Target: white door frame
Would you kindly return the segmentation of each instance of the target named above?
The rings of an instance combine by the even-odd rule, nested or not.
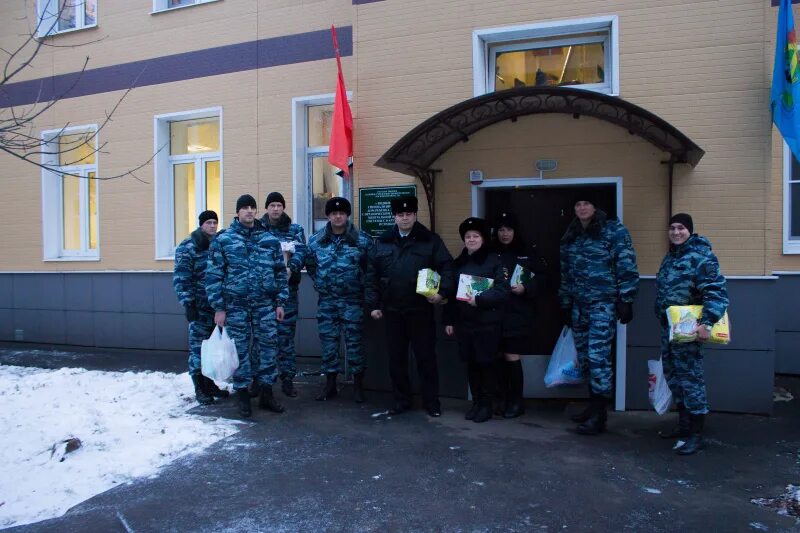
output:
[[[472,216],[481,217],[485,216],[485,194],[488,189],[497,189],[541,187],[556,187],[590,185],[614,185],[616,192],[616,208],[618,220],[623,221],[623,202],[622,189],[623,181],[622,177],[587,177],[583,178],[558,178],[550,179],[528,178],[510,178],[488,179],[480,184],[472,186],[471,196],[472,202]],[[615,407],[617,411],[625,411],[626,379],[626,369],[627,355],[626,348],[627,338],[626,331],[627,327],[617,322],[616,340]]]

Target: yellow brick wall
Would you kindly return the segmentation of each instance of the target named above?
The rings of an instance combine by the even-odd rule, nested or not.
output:
[[[710,237],[727,274],[760,275],[776,270],[800,270],[800,257],[782,255],[782,163],[779,136],[770,130],[768,106],[776,10],[761,0],[631,2],[627,0],[530,1],[526,0],[389,0],[354,7],[349,0],[225,0],[152,16],[150,1],[105,0],[99,4],[99,27],[53,38],[61,46],[103,39],[77,48],[46,47],[20,80],[71,72],[89,55],[91,68],[246,41],[353,24],[355,54],[342,60],[355,118],[355,200],[358,187],[415,182],[409,177],[374,167],[373,163],[405,133],[437,112],[473,96],[472,33],[475,29],[605,15],[618,15],[620,32],[620,96],[664,118],[708,152],[696,168],[676,167],[674,209],[693,213],[697,230]],[[334,92],[336,65],[332,59],[139,88],[129,94],[100,139],[109,142],[99,160],[101,176],[114,174],[141,163],[153,152],[153,115],[220,106],[223,110],[224,217],[230,220],[234,198],[245,191],[256,195],[260,204],[269,190],[282,190],[292,213],[291,98]],[[492,126],[474,136],[468,144],[456,146],[434,165],[444,170],[438,181],[438,228],[454,252],[460,247],[455,226],[470,210],[466,170],[479,167],[489,176],[530,176],[535,158],[557,157],[560,169],[548,177],[622,176],[624,185],[624,214],[638,250],[643,274],[655,273],[665,242],[667,180],[661,152],[607,123],[550,114]],[[153,166],[148,164],[138,174],[146,184],[129,178],[100,183],[101,262],[89,263],[42,263],[41,182],[39,170],[0,155],[0,177],[7,223],[0,237],[1,249],[14,251],[0,257],[0,270],[172,269],[170,261],[155,261]],[[37,131],[69,124],[98,123],[121,95],[117,92],[64,100],[36,124]],[[0,29],[0,45],[10,49],[26,26],[22,2],[1,2],[0,19],[10,22]],[[423,206],[420,220],[429,223]]]

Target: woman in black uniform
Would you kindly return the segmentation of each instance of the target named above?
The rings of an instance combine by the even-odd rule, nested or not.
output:
[[[510,294],[510,290],[505,272],[499,256],[490,251],[487,223],[483,219],[470,217],[459,226],[459,232],[466,246],[453,265],[456,281],[463,274],[491,279],[491,287],[485,288],[490,282],[482,280],[485,289],[477,293],[470,293],[466,302],[451,297],[444,311],[445,330],[448,336],[456,335],[460,358],[466,363],[473,404],[464,417],[478,423],[488,421],[492,416],[492,394],[495,384],[493,368],[495,358],[500,345],[503,308]]]
[[[498,395],[505,398],[505,403],[500,413],[506,418],[514,418],[524,414],[523,387],[523,372],[520,355],[532,352],[533,336],[533,324],[535,316],[534,301],[540,288],[545,284],[547,279],[546,264],[537,252],[535,246],[526,245],[518,231],[518,221],[514,213],[502,212],[494,224],[495,232],[492,243],[492,250],[500,255],[501,260],[509,278],[511,295],[506,305],[502,327],[501,349],[504,358],[499,362],[498,379]],[[519,284],[511,278],[518,265],[524,269],[522,280]]]

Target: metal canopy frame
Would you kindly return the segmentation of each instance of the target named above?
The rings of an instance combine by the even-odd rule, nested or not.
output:
[[[695,167],[706,152],[676,128],[656,115],[636,105],[617,97],[582,89],[562,87],[520,87],[491,93],[466,100],[438,113],[417,126],[393,145],[375,164],[379,167],[419,178],[426,192],[432,227],[435,219],[435,174],[441,170],[429,168],[441,155],[459,142],[468,142],[471,135],[484,128],[505,120],[515,121],[521,116],[550,113],[570,114],[576,119],[587,116],[606,121],[625,129],[632,135],[639,136],[669,155],[668,163],[670,177],[675,164],[687,164]]]

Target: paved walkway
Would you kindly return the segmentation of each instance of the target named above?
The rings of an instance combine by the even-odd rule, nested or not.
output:
[[[670,450],[672,443],[657,438],[656,431],[674,421],[651,412],[612,413],[607,434],[593,438],[575,435],[567,416],[582,406],[559,401],[529,402],[527,415],[511,421],[496,419],[480,425],[462,419],[466,401],[444,400],[444,416],[432,420],[421,409],[391,418],[382,413],[389,400],[386,394],[370,393],[367,404],[353,404],[350,386],[342,386],[339,398],[326,402],[312,401],[322,378],[302,378],[297,399],[287,399],[277,393],[288,409],[282,416],[255,409],[251,424],[198,455],[174,462],[155,479],[144,479],[111,490],[74,507],[63,517],[6,531],[44,532],[127,531],[223,532],[392,531],[671,531],[800,531],[793,517],[751,503],[751,499],[778,496],[789,483],[800,484],[800,381],[781,380],[798,399],[777,404],[775,417],[712,414],[708,423],[709,448],[694,457],[679,457]],[[55,355],[7,346],[0,348],[0,363],[101,367],[102,355]],[[236,403],[231,399],[210,407],[196,407],[194,413],[235,418]],[[175,363],[160,359],[160,366],[181,366],[182,356]],[[110,370],[128,368],[118,357]]]

